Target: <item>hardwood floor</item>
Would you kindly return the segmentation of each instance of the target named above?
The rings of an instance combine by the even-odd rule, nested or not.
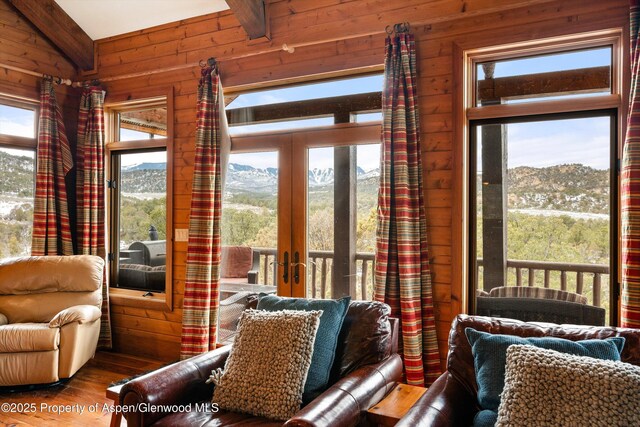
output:
[[[89,426],[110,426],[111,413],[103,410],[104,403],[110,406],[114,403],[105,396],[106,389],[112,382],[160,367],[165,363],[117,353],[99,352],[65,384],[30,392],[0,393],[0,427],[25,426]],[[7,411],[2,406],[7,403],[14,407]],[[126,426],[126,421],[122,420],[122,425]]]

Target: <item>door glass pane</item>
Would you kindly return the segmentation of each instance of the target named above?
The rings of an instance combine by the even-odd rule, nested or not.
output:
[[[31,251],[34,193],[35,152],[31,150],[23,150],[0,148],[0,258],[29,255]]]
[[[277,221],[278,209],[278,152],[273,151],[256,153],[235,153],[230,155],[223,201],[222,228],[223,257],[221,275],[221,286],[224,291],[251,289],[246,284],[268,285],[274,288],[259,288],[259,291],[275,291],[276,282],[274,273],[278,234]]]
[[[120,160],[120,180],[118,187],[120,197],[119,212],[119,260],[118,287],[143,290],[151,292],[164,292],[166,279],[166,168],[167,158],[165,149],[140,153],[125,153],[113,155]]]
[[[246,294],[260,292],[275,293],[277,288],[276,269],[278,230],[278,151],[253,153],[234,153],[230,155],[223,198],[222,219],[222,246],[220,274],[220,292],[219,343],[232,343],[236,333],[239,316],[246,307]]]
[[[587,304],[609,310],[611,206],[610,201],[611,117],[596,117],[475,126],[476,150],[476,289],[498,295],[496,288],[520,286],[531,288],[523,291],[538,298],[578,301],[585,297]],[[551,312],[535,320],[556,322]],[[553,292],[543,288],[568,292],[575,295]],[[495,301],[489,298],[482,300],[482,304]],[[515,312],[503,316],[515,317]],[[596,311],[587,309],[590,315]]]
[[[314,298],[337,298],[349,294],[355,299],[372,299],[373,254],[375,245],[377,195],[379,179],[380,144],[352,146],[323,148],[312,148],[308,150],[308,199],[307,241],[308,248],[306,296]]]

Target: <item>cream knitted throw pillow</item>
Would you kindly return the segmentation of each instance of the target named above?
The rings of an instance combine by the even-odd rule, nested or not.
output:
[[[627,426],[640,425],[640,367],[626,363],[595,359],[588,357],[571,355],[526,345],[512,345],[507,350],[505,385],[498,412],[497,427],[534,426],[538,427],[553,426]]]
[[[215,371],[212,377],[216,383],[212,401],[221,408],[237,412],[242,412],[277,420],[287,420],[300,410],[303,391],[313,352],[313,346],[322,311],[297,311],[287,310],[271,312],[252,310],[247,310],[241,315],[238,325],[238,332],[222,374],[218,379]]]

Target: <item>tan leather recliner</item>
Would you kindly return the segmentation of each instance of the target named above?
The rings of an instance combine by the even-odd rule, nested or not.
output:
[[[71,376],[95,354],[100,328],[104,261],[100,257],[87,255],[71,256],[53,256],[10,259],[0,262],[0,386],[52,383]]]

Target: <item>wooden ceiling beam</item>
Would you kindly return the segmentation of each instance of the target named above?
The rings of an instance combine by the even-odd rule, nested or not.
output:
[[[77,67],[83,70],[92,70],[94,66],[94,42],[70,16],[53,0],[8,0],[12,5],[72,61]]]
[[[550,96],[559,94],[574,93],[580,93],[600,91],[605,88],[609,88],[611,84],[611,70],[609,66],[596,67],[515,76],[478,80],[478,101],[497,101],[510,98],[523,98],[544,95]]]
[[[246,32],[251,40],[265,37],[270,40],[269,22],[265,5],[263,0],[226,0],[227,4],[230,8]]]
[[[333,115],[337,123],[349,122],[350,113],[378,111],[381,109],[381,92],[372,92],[353,95],[340,96],[320,99],[314,99],[248,107],[226,110],[229,125],[243,125],[309,118]]]

